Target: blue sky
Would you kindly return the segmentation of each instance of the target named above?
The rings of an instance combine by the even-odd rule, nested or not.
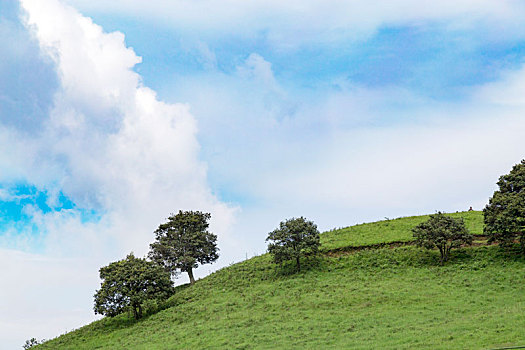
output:
[[[322,1],[205,1],[71,0],[0,1],[0,194],[0,256],[7,266],[3,296],[0,337],[18,348],[29,337],[48,338],[93,320],[91,295],[98,286],[98,268],[131,252],[144,255],[155,229],[172,211],[197,209],[212,212],[212,230],[218,234],[222,257],[217,264],[197,270],[201,278],[211,270],[265,251],[264,238],[283,219],[301,215],[315,221],[322,230],[388,217],[483,208],[499,177],[523,158],[525,113],[525,5],[512,1],[444,1],[425,4],[414,0],[397,0],[382,5],[359,0],[328,6]],[[50,301],[44,306],[37,302],[43,298]],[[45,294],[37,293],[45,284]]]
[[[184,33],[168,26],[153,26],[151,20],[135,17],[131,18],[95,13],[91,16],[108,31],[120,31],[126,33],[126,43],[140,53],[148,53],[136,69],[142,76],[146,85],[162,93],[166,80],[175,77],[180,80],[187,76],[203,75],[209,69],[193,46],[197,42],[204,43],[216,58],[217,69],[226,74],[232,74],[238,65],[252,53],[256,52],[270,62],[276,78],[290,89],[299,93],[302,89],[312,90],[335,79],[346,79],[355,84],[371,87],[395,85],[417,90],[420,94],[433,98],[447,100],[457,98],[458,94],[465,93],[465,88],[497,79],[500,70],[515,69],[521,66],[525,42],[522,38],[495,37],[493,29],[473,25],[467,28],[449,29],[447,21],[430,21],[426,23],[406,23],[380,26],[364,39],[344,38],[335,42],[324,42],[290,48],[276,48],[269,42],[268,35],[264,30],[247,39],[242,33],[230,33],[225,37],[210,37],[208,32]]]

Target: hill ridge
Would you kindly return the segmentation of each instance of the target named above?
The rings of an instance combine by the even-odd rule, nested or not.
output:
[[[485,348],[517,345],[524,342],[522,332],[525,322],[521,305],[525,305],[525,287],[522,282],[525,277],[524,258],[510,258],[496,247],[487,246],[459,249],[444,267],[438,266],[436,252],[417,249],[405,240],[409,233],[403,231],[401,243],[407,246],[357,251],[351,254],[334,256],[326,255],[306,264],[304,272],[294,273],[292,265],[280,267],[271,263],[271,257],[266,254],[223,268],[200,280],[193,286],[179,286],[176,294],[170,298],[165,309],[136,322],[126,315],[103,319],[41,345],[39,349],[190,349],[204,348],[251,349],[297,348],[388,348],[396,349]],[[389,229],[386,245],[395,244],[391,239],[397,226],[383,223],[369,223],[365,230],[378,229],[376,236]],[[353,249],[363,238],[343,232],[345,238],[338,240]],[[477,213],[462,213],[474,224],[477,233],[482,226],[482,214]],[[401,227],[407,227],[424,218],[396,219]]]

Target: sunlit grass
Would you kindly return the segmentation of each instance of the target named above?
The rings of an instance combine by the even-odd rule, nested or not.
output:
[[[466,248],[452,252],[451,260],[444,266],[439,266],[438,252],[409,247],[365,250],[337,257],[323,257],[304,261],[304,269],[297,274],[293,263],[276,266],[266,254],[223,269],[199,281],[193,286],[180,286],[163,310],[136,322],[128,314],[101,320],[51,341],[38,348],[47,349],[285,349],[295,348],[316,349],[322,348],[345,349],[485,349],[506,346],[525,345],[525,260],[518,256],[504,253],[497,246]],[[404,218],[392,221],[397,233],[425,218]],[[481,219],[481,213],[467,213],[467,223],[475,234],[480,225],[475,221]],[[369,227],[384,227],[384,223],[378,223]],[[346,237],[343,244],[352,240]]]
[[[454,253],[452,261],[444,267],[439,266],[436,252],[422,251],[414,247],[361,252],[336,258],[324,258],[311,262],[303,273],[292,274],[293,265],[276,268],[265,255],[215,273],[192,287],[180,290],[170,301],[172,307],[137,322],[126,316],[102,320],[46,344],[46,349],[109,349],[284,348],[428,348],[484,348],[525,343],[525,337],[522,331],[525,327],[525,262],[521,259],[508,257],[496,247],[487,247],[464,249]]]
[[[412,228],[428,219],[428,215],[421,216],[407,217],[362,224],[326,232],[321,235],[321,246],[324,251],[343,248],[393,242],[404,242],[413,241]],[[468,230],[473,234],[483,234],[483,215],[481,211],[469,211],[456,213],[446,214],[456,218],[463,218]]]

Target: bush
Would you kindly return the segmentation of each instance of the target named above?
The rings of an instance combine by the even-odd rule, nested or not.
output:
[[[268,248],[268,252],[273,256],[275,263],[282,263],[283,261],[295,259],[297,270],[300,270],[300,260],[301,256],[314,255],[318,253],[320,242],[320,234],[315,224],[311,221],[307,221],[303,216],[299,218],[294,218],[281,222],[279,228],[269,233],[266,241],[270,241]]]
[[[100,277],[103,281],[100,288],[95,294],[94,299],[95,303],[94,310],[96,314],[100,314],[112,317],[122,313],[128,310],[132,311],[135,319],[142,317],[144,304],[152,300],[160,301],[169,297],[173,291],[173,286],[169,274],[156,264],[137,257],[130,253],[125,259],[110,264],[100,269]]]
[[[459,247],[464,244],[471,244],[473,238],[467,229],[462,218],[455,218],[447,216],[440,212],[436,213],[438,214],[431,215],[427,221],[416,226],[413,230],[414,237],[418,245],[430,249],[437,248],[440,252],[440,264],[442,265],[448,260],[451,249]]]

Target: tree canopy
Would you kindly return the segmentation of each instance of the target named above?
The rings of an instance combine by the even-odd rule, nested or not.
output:
[[[513,244],[516,239],[520,242],[522,252],[525,252],[525,159],[518,164],[514,165],[509,174],[501,175],[497,183],[499,190],[496,190],[483,211],[484,215],[484,232],[490,236],[490,240],[500,243],[503,247],[507,247]]]
[[[303,216],[299,218],[292,218],[281,222],[279,228],[269,233],[266,241],[270,242],[268,246],[268,252],[272,255],[276,263],[282,263],[283,261],[295,259],[297,268],[300,271],[300,257],[308,255],[317,255],[320,244],[320,234],[315,224],[311,221],[307,221]]]
[[[155,263],[140,258],[136,258],[133,254],[129,254],[125,259],[112,263],[100,269],[101,287],[94,295],[95,304],[94,309],[95,313],[113,317],[128,310],[132,311],[136,320],[142,316],[142,307],[147,300],[161,300],[165,299],[171,295],[173,291],[173,284],[168,273]]]
[[[33,338],[30,339],[25,341],[25,343],[22,348],[26,350],[32,348],[45,342],[45,339],[40,340],[40,341],[33,337]]]
[[[191,285],[195,282],[193,271],[200,264],[212,263],[218,259],[217,235],[207,231],[211,214],[198,211],[180,211],[175,215],[171,215],[166,223],[160,225],[155,232],[156,237],[156,241],[150,245],[150,250],[149,257],[160,265],[174,276],[180,271],[188,273]]]
[[[468,231],[464,223],[463,218],[455,218],[447,216],[440,212],[436,213],[438,214],[431,215],[427,221],[418,225],[412,230],[417,244],[428,249],[437,248],[440,252],[440,263],[442,264],[448,260],[450,252],[453,248],[459,247],[463,244],[472,244],[472,236]]]

